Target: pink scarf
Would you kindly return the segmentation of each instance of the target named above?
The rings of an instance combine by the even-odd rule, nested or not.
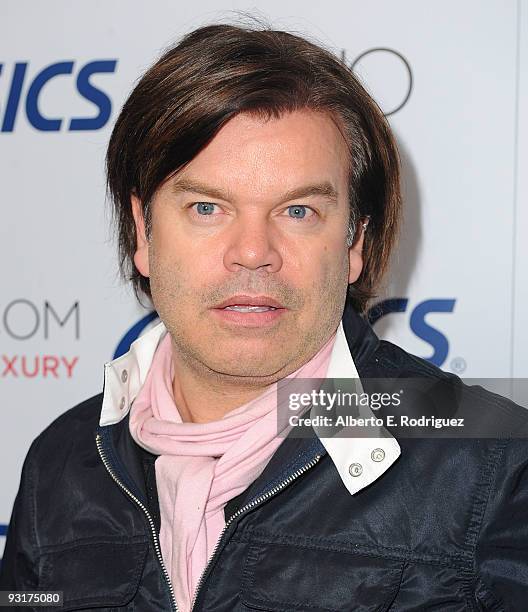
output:
[[[172,384],[174,372],[170,334],[167,333],[158,346],[144,384],[132,405],[129,424],[131,435],[138,444],[152,453],[160,455],[155,462],[155,467],[161,518],[160,541],[162,556],[172,581],[179,609],[183,612],[190,612],[197,585],[225,525],[224,510],[226,503],[246,489],[260,474],[284,438],[278,436],[277,409],[277,383],[273,384],[258,397],[224,415],[221,419],[205,423],[183,422],[174,401]],[[334,334],[314,357],[286,378],[325,378],[336,335]]]

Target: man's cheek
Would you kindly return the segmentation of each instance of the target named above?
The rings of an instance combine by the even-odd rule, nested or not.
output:
[[[155,258],[151,262],[150,271],[151,269],[150,281],[154,301],[155,299],[166,301],[180,298],[182,290],[182,285],[179,267],[171,261],[165,260],[159,260]]]
[[[319,262],[316,268],[313,265],[309,268],[312,279],[312,287],[314,291],[318,292],[330,282],[335,272],[332,271],[336,264],[332,265],[331,259],[326,251],[322,255],[320,255],[318,260],[311,260]]]

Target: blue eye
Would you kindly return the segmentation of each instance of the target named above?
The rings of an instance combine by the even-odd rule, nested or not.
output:
[[[195,204],[197,204],[197,210],[198,214],[200,214],[209,215],[213,213],[213,209],[215,205],[213,203],[205,202],[200,202]]]
[[[288,207],[288,209],[290,217],[297,219],[301,219],[305,217],[307,208],[310,208],[303,205],[293,205]]]

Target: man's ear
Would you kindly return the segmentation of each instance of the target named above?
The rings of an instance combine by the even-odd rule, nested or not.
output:
[[[136,251],[133,258],[135,266],[142,276],[149,277],[148,242],[146,236],[145,220],[144,220],[142,204],[138,197],[132,193],[131,200],[132,211],[134,219],[136,231]]]
[[[363,268],[363,257],[362,255],[364,239],[366,228],[360,222],[353,244],[349,248],[349,276],[348,283],[354,283],[359,277]]]

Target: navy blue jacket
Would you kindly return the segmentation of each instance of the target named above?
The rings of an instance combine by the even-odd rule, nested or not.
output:
[[[212,612],[272,611],[279,612],[419,611],[506,610],[519,612],[528,611],[528,445],[524,439],[432,439],[398,438],[402,456],[376,481],[353,496],[345,489],[335,467],[316,435],[308,439],[286,438],[255,482],[225,507],[226,526],[201,581],[193,610]],[[62,610],[119,610],[152,612],[176,610],[173,593],[162,564],[158,537],[160,523],[154,469],[155,456],[138,447],[129,434],[127,417],[115,425],[98,427],[102,396],[98,395],[64,413],[34,440],[26,457],[10,523],[0,577],[0,590],[15,589],[63,590],[65,603]],[[350,350],[361,377],[422,377],[460,387],[460,380],[386,341],[380,341],[366,321],[347,307],[342,320]],[[485,406],[498,414],[519,407],[483,390],[472,390],[469,397],[476,411]]]

